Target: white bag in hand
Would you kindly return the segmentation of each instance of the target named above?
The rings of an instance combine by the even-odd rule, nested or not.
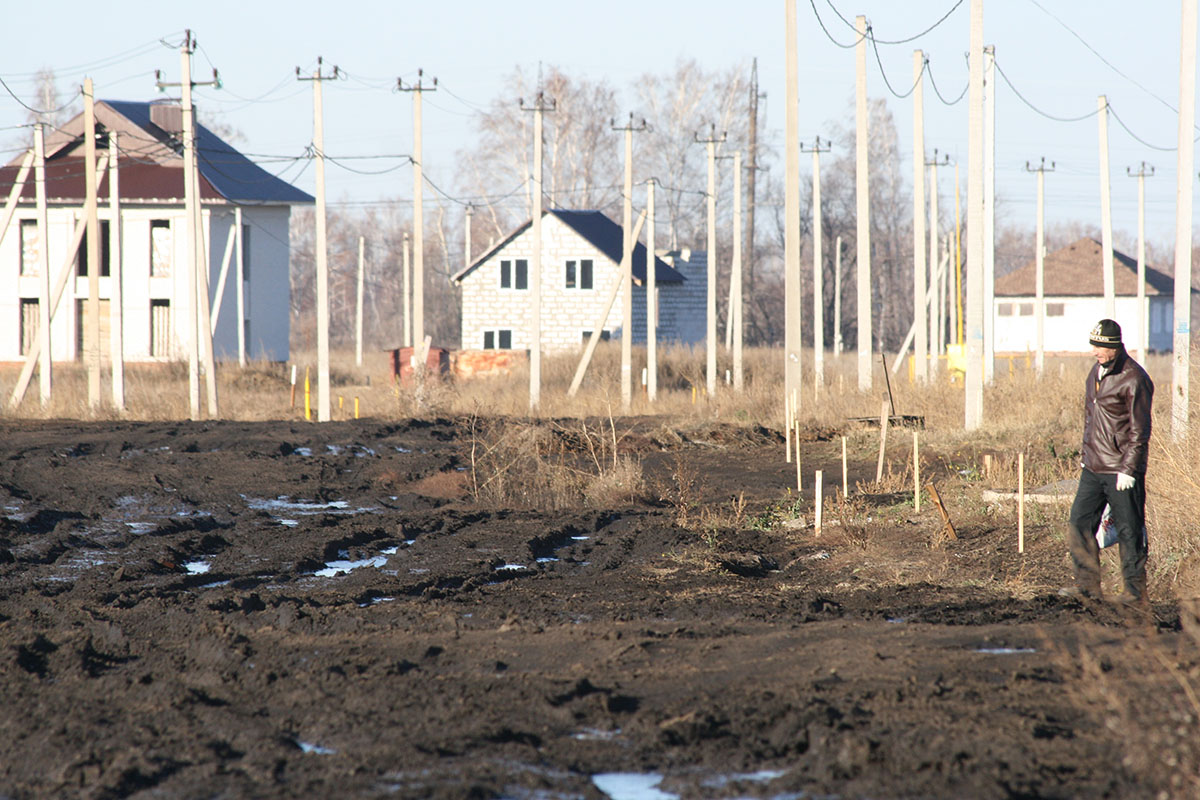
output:
[[[1102,549],[1110,547],[1118,542],[1118,538],[1116,526],[1114,520],[1112,519],[1110,506],[1106,505],[1104,509],[1100,524],[1095,534],[1098,545]]]

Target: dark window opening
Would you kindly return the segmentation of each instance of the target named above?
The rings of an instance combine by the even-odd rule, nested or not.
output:
[[[528,287],[528,261],[523,259],[517,259],[516,264],[515,289],[520,290],[526,290]]]
[[[105,220],[99,220],[100,254],[100,277],[110,277],[110,251],[109,222]],[[76,261],[77,267],[77,276],[86,277],[88,273],[88,239],[86,230],[81,241]]]
[[[580,273],[579,288],[589,290],[593,288],[593,261],[589,259],[580,261]]]
[[[511,262],[503,259],[500,263],[500,288],[512,288],[511,271]]]
[[[565,276],[565,288],[570,289],[576,288],[576,261],[568,260],[565,266],[566,273]]]

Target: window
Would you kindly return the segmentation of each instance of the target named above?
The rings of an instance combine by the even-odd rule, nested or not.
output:
[[[593,289],[593,260],[589,259],[579,260],[566,260],[565,289]]]
[[[166,357],[170,355],[171,334],[170,329],[170,302],[166,299],[150,299],[150,357]]]
[[[109,220],[99,220],[100,254],[100,266],[99,277],[106,277],[110,276],[110,249]],[[81,241],[76,261],[77,267],[77,275],[83,277],[88,276],[88,240],[86,230]]]
[[[39,248],[37,220],[20,220],[20,266],[19,275],[30,276],[38,274],[38,266]]]
[[[611,341],[611,332],[608,330],[600,330],[599,341]],[[589,339],[591,337],[592,331],[588,330],[582,331],[582,340],[585,344]]]
[[[98,331],[99,337],[97,341],[91,340],[90,303],[85,299],[76,299],[76,358],[86,361],[92,358],[98,350],[101,360],[107,360],[111,353],[108,345],[111,341],[110,332],[110,299],[100,297],[98,305]]]
[[[528,262],[524,259],[518,259],[514,261],[504,260],[500,261],[500,288],[523,290],[528,289]]]
[[[170,222],[166,220],[150,220],[150,277],[169,277],[171,270],[172,240]]]
[[[19,354],[23,356],[28,354],[38,335],[40,324],[40,305],[38,299],[29,299],[21,298],[20,303],[20,331]]]
[[[1045,313],[1047,317],[1061,317],[1065,315],[1065,304],[1060,302],[1056,303],[1046,303],[1045,308]]]
[[[1013,316],[1013,303],[1000,303],[998,307],[998,312],[999,316]]]
[[[1032,316],[1034,303],[1019,303],[1019,316]]]
[[[512,333],[510,329],[502,329],[500,330],[488,330],[483,332],[483,349],[512,349]]]

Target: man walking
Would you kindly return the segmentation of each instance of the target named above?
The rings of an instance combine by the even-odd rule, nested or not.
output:
[[[1080,485],[1072,505],[1067,530],[1068,545],[1073,562],[1076,586],[1065,593],[1096,599],[1101,598],[1101,578],[1098,543],[1095,537],[1106,503],[1117,532],[1125,591],[1114,599],[1125,605],[1148,610],[1146,579],[1147,542],[1145,530],[1145,481],[1154,385],[1144,369],[1131,358],[1123,346],[1120,325],[1111,319],[1100,319],[1088,337],[1096,361],[1086,380]]]

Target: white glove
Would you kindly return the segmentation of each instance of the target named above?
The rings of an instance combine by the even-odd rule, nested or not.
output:
[[[1135,484],[1135,480],[1134,476],[1124,473],[1118,473],[1116,481],[1116,489],[1121,491],[1131,489]]]

